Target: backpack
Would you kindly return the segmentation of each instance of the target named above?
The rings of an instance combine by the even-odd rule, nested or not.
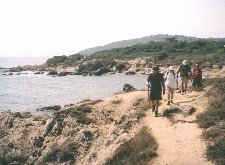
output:
[[[169,73],[169,71],[167,71],[166,74],[166,79]],[[172,74],[173,72],[174,78],[175,80],[175,72],[173,70]]]
[[[189,73],[191,69],[189,65],[181,65],[179,69],[180,71],[180,75],[181,77],[185,76],[189,76]]]

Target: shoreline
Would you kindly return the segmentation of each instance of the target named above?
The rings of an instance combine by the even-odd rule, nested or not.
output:
[[[53,158],[54,161],[59,163],[66,162],[70,164],[76,162],[78,165],[87,162],[99,164],[101,162],[106,162],[108,157],[112,156],[115,150],[118,146],[118,144],[131,138],[139,128],[136,124],[142,117],[137,114],[141,113],[135,110],[130,111],[129,108],[135,108],[132,103],[134,101],[126,101],[123,99],[131,99],[124,97],[125,95],[134,97],[133,99],[139,102],[140,106],[144,108],[142,113],[144,114],[146,110],[145,107],[146,102],[138,97],[137,94],[141,91],[136,91],[134,92],[119,94],[100,100],[93,101],[89,100],[85,100],[75,105],[69,106],[62,110],[57,112],[52,116],[45,115],[41,116],[34,116],[29,113],[17,113],[5,112],[1,113],[0,118],[1,125],[0,130],[0,146],[2,147],[2,151],[7,149],[9,144],[18,152],[14,153],[10,151],[3,156],[0,150],[0,160],[4,157],[8,157],[7,154],[11,154],[11,159],[17,155],[20,161],[21,162],[42,164],[47,162],[50,156],[49,153],[53,153],[57,149],[57,157]],[[74,143],[79,143],[79,147],[75,150],[67,150],[66,147],[78,145]],[[93,159],[93,154],[98,151],[99,159],[97,160]],[[102,145],[106,145],[108,149],[103,156]],[[67,155],[66,159],[60,156],[62,153]],[[85,152],[88,150],[90,144],[93,144],[89,152]],[[76,159],[70,156],[71,154],[76,155]],[[118,135],[114,136],[114,131],[118,132]],[[7,146],[3,147],[2,144],[8,144]],[[21,154],[23,149],[27,151]],[[106,131],[109,126],[111,130]],[[128,123],[130,126],[126,128]],[[26,141],[22,140],[26,137]],[[75,154],[79,151],[79,155]],[[107,110],[104,112],[105,107]],[[12,161],[9,158],[8,161]]]
[[[72,75],[91,76],[97,76],[99,75],[85,74],[78,74],[76,73],[77,67],[69,67],[67,68],[58,67],[54,68],[49,68],[42,70],[36,68],[36,70],[34,69],[18,70],[18,68],[0,68],[0,70],[5,70],[7,71],[0,72],[2,76],[5,73],[9,73],[6,75],[12,75],[29,74],[26,72],[31,72],[34,74],[40,74],[49,73],[46,75],[53,76],[65,76]],[[104,73],[98,76],[110,75],[115,74],[136,75],[149,75],[151,71],[151,68],[145,67],[140,68],[142,69],[133,69],[122,71],[116,71]],[[225,66],[224,66],[220,69],[216,66],[212,68],[202,68],[204,78],[214,78],[219,77],[217,78],[223,77],[223,74],[225,74]],[[160,67],[160,72],[162,73],[164,73],[169,70],[168,69],[167,67]],[[177,71],[179,66],[174,66],[175,68],[176,73]],[[52,70],[56,72],[56,74],[51,74]],[[10,69],[13,69],[11,72]]]
[[[86,164],[91,164],[96,165],[101,164],[105,164],[114,160],[121,147],[125,143],[133,139],[143,127],[147,126],[160,148],[156,151],[157,146],[151,152],[143,148],[142,154],[152,154],[152,156],[142,158],[147,162],[152,162],[156,164],[161,162],[168,163],[168,162],[177,165],[182,162],[204,163],[211,165],[204,157],[203,151],[205,144],[200,140],[201,130],[195,126],[195,116],[207,107],[206,101],[203,95],[204,91],[199,92],[189,91],[186,96],[181,95],[178,93],[175,94],[177,104],[171,105],[179,108],[184,114],[175,113],[173,118],[167,118],[163,112],[170,108],[164,100],[165,96],[161,102],[160,111],[161,117],[155,118],[150,108],[151,106],[147,98],[147,90],[139,91],[133,91],[120,93],[97,100],[84,100],[76,104],[69,105],[61,110],[55,112],[53,116],[44,115],[40,116],[35,116],[29,113],[18,113],[4,112],[0,114],[0,145],[2,149],[8,151],[4,157],[9,161],[17,157],[20,162],[31,164],[44,164],[48,162],[73,164],[75,163],[79,165]],[[174,144],[173,154],[179,152],[186,153],[190,153],[193,147],[181,147],[181,141],[183,145],[189,144],[195,146],[195,153],[193,152],[195,159],[191,159],[185,160],[186,156],[178,156],[179,160],[171,154],[163,154],[169,149],[171,153],[172,148],[163,142],[171,140]],[[178,136],[176,138],[185,140],[178,141],[171,136],[165,140],[166,136],[160,133],[167,132]],[[193,135],[181,133],[187,129],[196,132],[191,134]],[[196,112],[188,114],[188,111],[193,107],[197,108]],[[193,104],[184,103],[188,100],[192,100]],[[0,160],[3,153],[0,152]],[[186,141],[187,136],[191,139]]]

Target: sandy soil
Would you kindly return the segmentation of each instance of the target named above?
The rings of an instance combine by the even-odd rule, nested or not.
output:
[[[198,126],[196,122],[196,115],[202,112],[206,109],[208,102],[207,98],[204,97],[204,91],[199,92],[195,91],[190,91],[186,93],[188,94],[182,95],[179,93],[175,94],[174,104],[170,105],[171,106],[166,105],[166,94],[163,98],[159,111],[161,117],[155,117],[154,114],[150,108],[150,104],[144,105],[149,107],[146,114],[147,116],[142,120],[141,125],[147,125],[150,129],[153,135],[156,139],[159,145],[157,152],[158,156],[151,162],[148,164],[159,165],[210,165],[214,164],[206,160],[205,155],[205,151],[206,147],[205,143],[201,137],[202,131]],[[102,107],[107,107],[111,106],[114,110],[117,117],[121,115],[128,114],[132,111],[132,105],[136,100],[141,99],[147,99],[147,91],[139,91],[137,92],[132,92],[114,96],[106,99],[99,105],[95,108],[102,111]],[[182,110],[182,113],[174,114],[173,120],[170,120],[164,116],[162,114],[165,109],[174,108],[172,107],[176,107]],[[100,155],[99,159],[102,160],[107,157],[113,153],[114,148],[106,150],[105,149],[99,150],[98,155]],[[186,111],[193,107],[196,108],[196,112],[190,115],[187,115]],[[114,109],[112,106],[112,101],[118,100],[122,101]],[[135,132],[131,131],[129,137],[123,138],[127,139],[131,138]],[[109,125],[108,129],[112,129],[114,125]],[[105,161],[98,161],[98,163]]]
[[[154,113],[151,112],[151,109],[149,109],[147,117],[142,122],[149,126],[151,130],[154,137],[156,138],[159,145],[158,152],[157,150],[158,155],[152,164],[157,165],[210,165],[214,164],[205,159],[204,154],[206,147],[205,143],[201,137],[202,131],[195,122],[196,115],[204,110],[207,105],[207,99],[203,95],[204,92],[199,92],[193,91],[183,95],[179,94],[181,93],[176,93],[175,98],[174,105],[168,106],[166,101],[162,101],[162,105],[160,107],[159,112],[161,113],[167,108],[175,107],[179,107],[184,109],[192,106],[196,108],[196,112],[192,115],[188,116],[184,116],[179,114],[175,115],[173,122],[172,122],[165,117],[154,117]]]

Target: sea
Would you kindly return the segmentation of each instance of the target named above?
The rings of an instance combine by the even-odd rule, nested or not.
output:
[[[123,86],[126,83],[130,84],[137,89],[142,89],[146,88],[146,83],[147,75],[126,75],[122,73],[115,74],[111,75],[93,76],[86,76],[74,75],[59,77],[47,76],[48,71],[43,74],[35,74],[31,71],[25,71],[21,74],[13,73],[13,75],[4,75],[0,73],[0,112],[9,110],[13,112],[30,112],[34,114],[41,114],[36,109],[47,106],[60,105],[63,107],[69,104],[74,104],[85,99],[89,99],[93,100],[102,99],[113,95],[119,92],[122,92]],[[40,58],[24,58],[21,62],[20,59],[15,59],[11,58],[2,60],[0,57],[0,67],[5,68],[21,65],[21,66],[29,64],[31,65],[44,63],[48,59]],[[3,69],[0,70],[3,72]]]

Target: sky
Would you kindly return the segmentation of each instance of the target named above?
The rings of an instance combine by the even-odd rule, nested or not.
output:
[[[211,37],[216,38],[225,38],[225,0],[0,0],[0,57],[49,57],[61,55],[71,55],[88,48],[105,45],[114,42],[123,40],[132,39],[159,34],[181,35],[205,38]]]

